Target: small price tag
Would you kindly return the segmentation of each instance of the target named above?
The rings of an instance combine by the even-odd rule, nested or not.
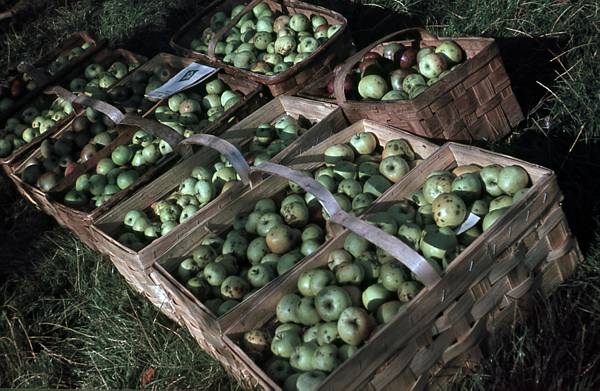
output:
[[[217,72],[220,69],[196,63],[192,63],[182,70],[160,87],[146,94],[146,98],[157,100],[163,99],[183,90],[187,89],[200,83]]]
[[[455,229],[455,233],[458,235],[468,230],[473,227],[479,222],[480,218],[480,217],[472,213],[471,212],[465,221],[462,225]]]

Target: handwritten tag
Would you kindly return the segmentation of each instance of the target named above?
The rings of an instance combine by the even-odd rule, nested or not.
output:
[[[455,233],[458,235],[468,230],[473,227],[478,223],[481,218],[478,216],[472,213],[471,212],[465,221],[462,225],[455,229]]]
[[[192,63],[183,69],[163,85],[156,89],[146,94],[146,97],[150,99],[157,100],[163,99],[184,90],[194,86],[205,80],[217,72],[220,68],[215,68],[201,64],[196,63]]]

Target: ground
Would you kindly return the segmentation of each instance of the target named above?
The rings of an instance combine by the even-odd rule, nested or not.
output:
[[[497,351],[491,353],[478,371],[450,388],[479,390],[488,389],[598,389],[600,385],[600,231],[598,227],[600,179],[597,174],[600,126],[600,66],[598,47],[600,40],[600,4],[592,1],[459,1],[450,2],[411,0],[319,1],[347,16],[358,47],[386,33],[408,26],[423,26],[441,36],[488,36],[497,38],[508,71],[527,118],[506,141],[487,146],[555,169],[565,196],[563,206],[586,259],[575,273],[550,299],[538,299],[531,318],[499,338]],[[4,177],[0,177],[0,387],[96,388],[189,387],[204,389],[239,389],[217,363],[200,350],[188,333],[159,314],[155,308],[131,291],[111,265],[18,196]],[[89,30],[107,38],[113,44],[150,56],[160,51],[169,51],[168,40],[172,33],[205,3],[195,1],[49,0],[30,2],[34,10],[0,23],[0,80],[8,65],[36,58],[73,31]]]

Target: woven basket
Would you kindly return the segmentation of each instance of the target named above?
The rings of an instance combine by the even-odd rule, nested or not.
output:
[[[366,214],[387,209],[389,202],[406,198],[423,183],[428,173],[467,164],[519,164],[527,170],[534,184],[530,191],[452,262],[442,275],[434,274],[431,280],[412,301],[402,307],[396,316],[372,335],[356,354],[330,374],[318,388],[324,390],[379,390],[448,388],[451,381],[476,365],[482,356],[479,346],[490,340],[490,336],[515,321],[525,317],[527,304],[538,292],[547,296],[568,277],[582,257],[560,206],[562,198],[555,176],[550,170],[502,155],[449,142],[414,169],[379,199]],[[271,390],[282,389],[236,344],[244,332],[273,324],[276,304],[284,294],[296,292],[297,278],[303,270],[327,265],[328,253],[342,246],[349,231],[344,231],[308,260],[277,281],[278,288],[228,330],[224,340],[244,368],[235,373],[252,374],[244,381]],[[381,231],[370,235],[377,238],[386,235]]]
[[[220,338],[223,332],[237,324],[248,312],[259,308],[256,304],[277,293],[280,282],[286,275],[280,276],[243,301],[227,313],[219,317],[214,314],[176,279],[172,275],[180,260],[192,250],[207,234],[224,232],[233,222],[236,216],[251,211],[257,201],[262,198],[279,196],[287,187],[290,179],[286,175],[281,165],[275,169],[267,172],[273,174],[255,187],[232,202],[218,214],[214,215],[209,221],[194,228],[186,238],[156,260],[150,272],[152,279],[165,290],[175,306],[177,312],[188,326],[197,340]],[[285,166],[298,170],[306,170],[311,171],[323,165],[324,151],[332,144],[348,141],[355,133],[362,131],[372,131],[383,141],[398,138],[405,138],[412,146],[416,153],[424,158],[431,155],[436,150],[437,146],[409,133],[385,126],[363,121],[340,132],[288,162]],[[223,362],[238,379],[250,378],[239,374],[249,371],[247,367],[237,365],[235,359]],[[296,265],[292,270],[313,259],[308,257]],[[217,345],[222,356],[231,356],[224,353],[221,342]],[[336,227],[327,227],[333,234]],[[324,205],[329,205],[325,200]],[[332,198],[331,194],[325,191]]]
[[[27,105],[41,93],[45,87],[57,82],[78,64],[87,62],[90,57],[103,47],[106,43],[106,39],[99,39],[85,32],[77,32],[72,34],[63,41],[56,47],[44,55],[33,64],[20,64],[15,71],[20,75],[9,74],[7,85],[16,77],[21,78],[21,73],[26,72],[34,81],[37,87],[32,90],[17,100],[12,110],[4,115],[0,115],[0,123],[4,126],[4,121],[22,108]],[[85,43],[92,45],[80,55],[71,61],[52,76],[47,71],[48,66],[60,55],[68,52],[72,49],[80,46]]]
[[[95,166],[100,159],[108,157],[116,147],[129,142],[136,130],[142,129],[165,140],[169,141],[174,148],[184,138],[166,126],[161,126],[157,123],[131,114],[123,116],[121,112],[112,106],[100,101],[95,101],[96,108],[113,118],[113,122],[123,124],[119,136],[108,146],[99,151],[89,160],[85,164],[79,165],[73,173],[61,181],[51,192],[47,194],[21,181],[20,174],[33,158],[40,155],[40,150],[35,151],[33,155],[19,164],[14,173],[10,175],[11,179],[28,194],[28,199],[33,200],[37,206],[55,217],[59,223],[71,229],[80,235],[87,244],[99,251],[97,244],[91,239],[88,227],[96,219],[107,212],[120,201],[128,197],[137,189],[162,173],[182,156],[191,156],[191,148],[180,148],[181,156],[174,154],[169,155],[162,159],[158,165],[150,168],[130,187],[114,195],[101,206],[90,211],[80,211],[66,206],[60,202],[66,190],[73,186],[78,176],[84,173],[93,171]],[[229,75],[221,74],[217,76],[234,89],[247,94],[241,101],[230,109],[218,120],[205,129],[205,133],[211,133],[218,134],[226,130],[230,125],[258,106],[262,98],[260,92],[262,87],[255,82],[236,79]],[[66,93],[70,99],[74,99],[74,95]],[[66,127],[61,133],[67,130]]]
[[[99,218],[90,228],[91,233],[101,252],[108,255],[112,258],[122,260],[138,270],[150,269],[155,260],[188,235],[192,228],[210,221],[211,216],[223,209],[233,200],[239,197],[241,193],[247,190],[245,186],[236,186],[226,193],[219,196],[205,206],[185,223],[179,225],[166,235],[156,239],[140,251],[135,251],[113,239],[118,235],[125,216],[129,210],[144,210],[154,203],[176,191],[182,180],[191,175],[193,168],[197,166],[211,166],[219,160],[219,152],[208,147],[203,148],[168,171]],[[245,145],[252,141],[254,130],[261,123],[269,123],[286,113],[295,117],[303,117],[315,124],[303,135],[270,160],[274,162],[284,161],[311,147],[344,127],[346,123],[341,111],[337,106],[308,101],[300,98],[281,96],[273,100],[234,126],[222,135],[222,138],[238,146]]]
[[[438,38],[419,28],[412,28],[393,33],[375,42],[348,59],[340,67],[336,68],[335,79],[335,99],[351,122],[361,119],[369,119],[406,129],[418,135],[435,139],[461,141],[483,140],[492,141],[502,138],[523,119],[523,115],[512,89],[497,46],[493,39],[476,37]],[[416,47],[435,46],[445,39],[452,39],[465,51],[467,60],[446,76],[412,100],[387,101],[389,102],[348,100],[343,91],[343,82],[347,73],[351,71],[367,52],[373,51],[381,54],[386,43],[398,42],[408,46],[413,45],[413,40],[400,40],[414,33],[418,34]],[[316,86],[313,82],[300,95],[314,98],[319,95],[319,90],[323,91],[323,101],[330,100],[323,87]],[[324,77],[319,80],[326,86],[329,79]]]
[[[228,73],[255,81],[261,84],[267,85],[273,96],[277,96],[286,93],[291,94],[297,91],[311,79],[331,71],[334,65],[346,57],[353,49],[350,36],[347,27],[347,20],[339,13],[314,5],[295,0],[252,0],[241,13],[222,29],[214,35],[210,44],[208,55],[190,49],[190,43],[193,37],[201,36],[203,29],[209,25],[210,18],[214,12],[200,14],[183,26],[172,38],[170,42],[171,46],[178,54],[188,57],[197,58],[209,64],[222,68]],[[274,76],[266,76],[238,68],[223,62],[214,55],[214,47],[218,41],[245,13],[250,12],[253,6],[261,2],[267,4],[273,11],[280,11],[284,9],[290,14],[302,13],[308,16],[315,14],[321,15],[331,24],[343,24],[343,27],[305,60]],[[243,4],[243,0],[225,1],[213,11],[228,10],[239,4]]]
[[[81,64],[86,65],[95,57],[93,57],[104,45],[106,40],[97,40],[83,31],[73,34],[56,48],[36,62],[33,66],[28,66],[28,71],[37,75],[36,78],[37,87],[19,100],[11,112],[4,116],[0,116],[0,125],[3,132],[7,118],[14,116],[20,116],[23,110],[30,105],[37,105],[40,107],[49,107],[54,99],[43,93],[44,88],[52,84],[60,81],[76,67]],[[12,166],[8,169],[9,173],[13,167],[12,164],[57,130],[63,127],[73,116],[71,116],[61,121],[46,132],[35,138],[30,142],[14,150],[9,156],[0,159],[0,164]],[[52,76],[48,76],[44,70],[58,55],[75,47],[79,47],[84,41],[93,45],[80,56]]]

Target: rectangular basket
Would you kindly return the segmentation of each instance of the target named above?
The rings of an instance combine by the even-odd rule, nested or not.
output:
[[[582,259],[576,240],[572,237],[560,203],[562,198],[555,176],[550,170],[509,157],[472,147],[448,143],[409,173],[380,198],[365,214],[386,210],[390,202],[406,198],[420,187],[430,171],[451,169],[458,165],[473,164],[486,165],[495,163],[503,165],[518,164],[527,170],[534,184],[525,197],[516,203],[489,229],[452,261],[437,283],[424,289],[400,310],[394,318],[375,332],[355,354],[330,374],[319,386],[319,390],[379,390],[445,388],[462,373],[475,366],[482,357],[481,344],[489,341],[489,337],[516,320],[522,320],[527,314],[527,304],[538,292],[547,296],[563,282]],[[349,231],[345,230],[312,257],[278,281],[278,287],[258,305],[247,312],[226,334],[224,342],[237,358],[225,367],[234,368],[233,375],[246,383],[271,390],[281,389],[236,343],[244,332],[262,327],[274,320],[275,308],[282,295],[296,291],[296,281],[303,270],[327,265],[327,256],[334,249],[341,248]]]
[[[283,72],[273,76],[262,75],[235,67],[222,61],[214,55],[200,53],[190,48],[190,43],[194,36],[201,36],[203,29],[209,26],[210,17],[217,11],[229,10],[236,5],[245,3],[241,0],[225,1],[208,12],[203,12],[191,20],[175,33],[170,42],[171,46],[178,54],[188,57],[197,58],[209,64],[222,68],[228,73],[253,80],[268,87],[272,95],[276,96],[286,93],[291,94],[297,91],[310,80],[317,75],[322,75],[332,70],[333,66],[346,57],[353,49],[350,36],[347,27],[347,20],[339,13],[314,5],[295,0],[252,0],[248,5],[243,13],[252,12],[251,7],[261,2],[266,3],[273,11],[280,11],[284,9],[291,14],[301,13],[309,16],[315,14],[321,15],[330,23],[343,24],[342,28],[323,45],[321,46],[306,59]],[[219,35],[229,30],[230,24],[215,34],[213,40],[218,39]]]
[[[497,45],[493,38],[467,37],[437,38],[421,28],[412,28],[393,33],[373,43],[344,62],[335,73],[315,80],[298,94],[309,98],[328,101],[334,98],[342,108],[349,120],[368,119],[406,129],[418,135],[434,139],[457,141],[485,140],[494,141],[507,135],[524,117],[514,94]],[[358,64],[365,54],[371,51],[381,54],[385,45],[394,42],[409,46],[414,44],[418,47],[437,46],[443,40],[452,39],[465,51],[467,60],[415,98],[410,100],[381,101],[367,100],[349,100],[343,92],[343,80],[348,72]],[[334,97],[327,95],[327,81],[336,76],[336,89]],[[406,34],[418,33],[418,41],[406,40]]]
[[[127,212],[131,210],[145,210],[156,201],[163,199],[176,190],[182,180],[191,175],[193,168],[197,166],[211,166],[220,159],[218,152],[207,147],[201,149],[191,157],[183,161],[100,217],[90,228],[92,237],[102,253],[109,255],[113,259],[120,260],[139,270],[143,270],[151,268],[155,260],[187,236],[192,228],[210,221],[212,215],[220,211],[247,189],[241,184],[220,195],[205,206],[185,223],[179,225],[166,235],[158,238],[141,250],[137,252],[120,243],[113,237],[121,225]],[[240,147],[251,142],[255,128],[262,123],[270,123],[282,115],[287,114],[297,118],[302,117],[309,120],[314,124],[307,132],[270,160],[274,162],[280,162],[293,157],[330,136],[344,127],[346,123],[341,111],[337,106],[286,96],[279,96],[222,134],[222,138]]]
[[[68,37],[57,46],[49,52],[45,54],[30,66],[36,73],[40,73],[42,80],[36,75],[29,75],[37,78],[34,80],[36,87],[17,100],[12,111],[0,117],[0,122],[2,122],[29,103],[33,99],[47,86],[57,82],[74,67],[81,63],[85,62],[95,53],[103,47],[106,43],[106,39],[99,39],[86,32],[75,32]],[[79,47],[85,43],[89,43],[91,46],[75,59],[71,61],[57,72],[49,76],[48,69],[49,65],[59,56],[69,51],[74,48]],[[17,69],[18,75],[13,74],[8,77],[9,85],[15,77],[22,79],[22,72]]]
[[[86,243],[93,248],[99,250],[96,243],[89,236],[89,225],[100,216],[107,212],[119,202],[132,194],[134,190],[147,183],[172,165],[180,156],[172,154],[167,157],[157,166],[151,168],[145,173],[130,187],[114,195],[100,207],[90,211],[80,211],[70,208],[58,201],[66,189],[72,187],[79,175],[93,170],[98,160],[109,156],[117,146],[129,142],[138,127],[121,126],[122,131],[117,139],[108,146],[99,151],[87,162],[79,167],[59,184],[56,189],[47,194],[38,189],[23,182],[19,175],[33,157],[22,162],[10,177],[17,186],[23,188],[28,195],[28,199],[32,200],[39,208],[54,216],[60,224],[69,228],[79,234]],[[222,73],[217,76],[237,90],[248,95],[220,118],[205,129],[205,133],[214,133],[219,134],[259,105],[262,98],[260,85],[251,81],[241,80]],[[188,149],[182,150],[183,156],[188,156],[192,152]],[[32,155],[40,156],[39,148]]]
[[[35,68],[43,69],[55,58],[61,53],[79,45],[85,41],[94,45],[75,60],[42,83],[35,89],[22,98],[9,115],[0,118],[1,127],[3,131],[7,119],[13,116],[20,115],[25,108],[30,105],[38,105],[49,108],[54,99],[50,99],[47,95],[43,94],[44,87],[61,81],[68,75],[73,74],[72,69],[79,67],[84,67],[95,59],[99,50],[103,48],[105,41],[96,39],[84,32],[79,32],[72,35],[59,46],[39,60],[34,65]],[[30,142],[16,149],[8,156],[4,158],[0,158],[0,164],[9,166],[4,171],[10,172],[14,163],[47,137],[67,123],[73,117],[70,116],[51,129],[35,138]]]
[[[214,215],[206,224],[195,227],[186,238],[156,260],[150,272],[151,278],[162,287],[170,298],[175,310],[202,346],[213,344],[223,357],[228,356],[222,348],[222,342],[216,342],[224,331],[236,325],[244,315],[259,308],[256,304],[276,293],[283,275],[275,279],[222,316],[217,317],[176,279],[170,273],[177,265],[180,259],[187,254],[208,234],[221,232],[231,225],[236,216],[252,210],[256,201],[262,198],[275,196],[287,187],[288,180],[275,176],[270,176],[253,189],[234,200],[218,214]],[[374,132],[381,141],[402,138],[409,142],[417,154],[424,158],[433,154],[437,146],[407,132],[366,121],[361,121],[338,133],[288,162],[286,166],[299,170],[313,170],[323,165],[324,151],[333,144],[348,141],[356,132],[367,131]],[[306,262],[311,262],[312,255],[299,262],[292,270]],[[232,367],[231,361],[223,363]]]

